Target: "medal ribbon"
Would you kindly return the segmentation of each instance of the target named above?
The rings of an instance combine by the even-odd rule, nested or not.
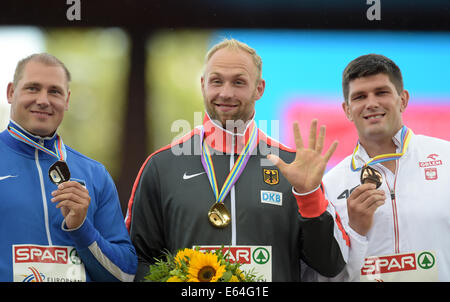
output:
[[[62,140],[58,134],[57,138],[54,144],[55,152],[37,143],[28,137],[19,129],[18,129],[11,125],[9,125],[7,129],[10,135],[14,138],[27,144],[48,154],[57,158],[62,161],[65,161],[66,155],[65,147]]]
[[[250,131],[250,136],[245,146],[241,152],[238,158],[230,172],[227,177],[219,193],[214,167],[209,148],[207,144],[203,139],[204,135],[204,129],[201,134],[202,149],[201,158],[202,164],[209,179],[217,203],[223,202],[227,195],[242,173],[249,159],[252,152],[256,146],[257,136],[257,128],[253,122],[252,128]]]
[[[401,134],[401,153],[394,153],[382,154],[374,157],[363,166],[370,166],[379,163],[398,159],[403,156],[406,151],[412,135],[412,131],[405,126],[402,127]],[[359,141],[352,155],[351,166],[351,171],[358,171],[362,169],[362,167],[358,168],[356,166],[355,159],[355,155],[359,148]]]

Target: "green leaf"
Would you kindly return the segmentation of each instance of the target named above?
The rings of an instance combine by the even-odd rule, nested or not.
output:
[[[233,275],[231,271],[227,271],[222,275],[221,279],[225,282],[229,282],[229,281]]]

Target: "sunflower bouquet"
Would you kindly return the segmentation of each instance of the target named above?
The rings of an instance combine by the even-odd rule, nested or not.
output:
[[[250,282],[261,281],[262,277],[255,275],[253,271],[247,272],[240,269],[241,263],[231,263],[221,249],[213,251],[201,252],[197,249],[190,249],[186,248],[178,251],[174,257],[170,252],[166,252],[163,259],[157,259],[155,263],[151,265],[149,274],[144,278],[149,281],[160,282]]]

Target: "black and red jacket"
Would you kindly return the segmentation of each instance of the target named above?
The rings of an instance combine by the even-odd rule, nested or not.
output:
[[[219,188],[221,188],[231,168],[249,137],[248,125],[243,135],[229,132],[213,122],[206,116],[203,124],[180,139],[150,155],[144,163],[135,181],[129,202],[126,223],[139,258],[138,271],[135,278],[140,281],[148,271],[148,265],[154,262],[154,258],[161,256],[163,250],[168,250],[173,253],[182,248],[189,248],[200,245],[259,245],[272,247],[272,281],[301,281],[300,272],[301,260],[322,274],[328,276],[334,276],[344,268],[349,239],[341,227],[339,217],[325,199],[321,204],[307,204],[308,199],[315,202],[316,198],[296,198],[292,192],[292,186],[266,158],[269,153],[274,153],[287,162],[291,162],[295,157],[295,151],[268,137],[265,133],[258,129],[257,145],[249,160],[245,169],[224,201],[232,216],[231,223],[226,228],[220,229],[213,227],[208,220],[207,214],[215,199],[214,195],[200,159],[201,150],[200,133],[204,128],[206,142],[215,153],[212,157]],[[274,192],[283,198],[279,204],[262,202],[263,196],[262,192]]]

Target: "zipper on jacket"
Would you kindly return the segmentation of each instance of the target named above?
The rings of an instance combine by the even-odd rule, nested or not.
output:
[[[47,199],[46,195],[45,184],[41,167],[39,161],[39,151],[37,148],[35,151],[35,161],[37,168],[39,176],[43,206],[44,214],[44,220],[46,233],[48,244],[48,245],[52,245],[51,235],[50,234],[49,221],[48,214]],[[39,142],[40,145],[44,145],[44,141],[42,138]]]
[[[381,169],[384,175],[388,189],[390,194],[392,207],[393,222],[394,232],[394,250],[396,254],[400,253],[399,242],[399,225],[397,208],[396,197],[395,192],[396,182],[398,171],[399,162],[400,161],[396,160],[396,166],[394,176],[394,183],[392,189],[387,180],[387,178],[386,174],[383,169]]]
[[[397,207],[396,202],[394,189],[390,189],[391,200],[392,204],[393,211],[394,231],[395,248],[395,252],[396,254],[400,253],[399,248],[399,229],[398,218]]]

